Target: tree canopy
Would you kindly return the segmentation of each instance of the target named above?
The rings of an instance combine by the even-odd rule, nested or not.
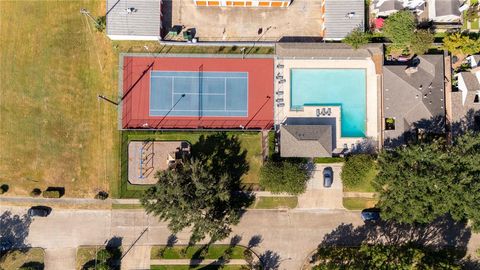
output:
[[[147,212],[158,216],[160,220],[167,221],[169,229],[176,233],[186,228],[192,227],[192,232],[190,240],[191,245],[209,236],[212,242],[223,239],[228,236],[231,230],[230,225],[237,224],[245,208],[252,203],[253,198],[249,193],[241,192],[242,188],[240,181],[241,176],[249,169],[246,160],[246,151],[241,151],[238,138],[224,133],[219,133],[214,135],[200,138],[199,142],[192,146],[193,158],[184,162],[183,166],[177,166],[175,170],[161,171],[157,172],[158,183],[146,191],[141,201]]]
[[[306,188],[306,182],[308,181],[309,175],[307,169],[307,162],[303,159],[282,159],[284,160],[269,161],[262,167],[260,177],[260,185],[267,190],[273,193],[281,193],[283,192],[295,195],[303,193]]]
[[[430,269],[461,269],[459,265],[454,262],[458,259],[455,252],[447,250],[435,251],[419,246],[409,244],[400,246],[378,245],[372,245],[362,244],[359,248],[355,247],[328,247],[320,246],[313,258],[316,265],[312,268],[316,270],[349,269]]]
[[[417,30],[414,34],[411,41],[411,46],[410,44],[411,49],[414,54],[421,55],[427,52],[432,44],[434,40],[434,36],[430,31],[421,29],[422,30]]]
[[[455,55],[462,55],[460,54],[469,55],[474,54],[480,52],[480,40],[471,37],[468,35],[457,32],[453,33],[447,35],[443,40],[443,48]]]
[[[414,30],[416,29],[416,25],[414,16],[411,11],[404,10],[395,13],[391,15],[386,19],[383,27],[383,31],[385,35],[388,39],[394,43],[399,44],[409,45],[414,37]]]
[[[362,46],[368,44],[370,40],[371,34],[363,31],[362,29],[358,28],[356,28],[346,36],[343,40],[343,42],[351,46],[355,49],[357,49]]]
[[[436,140],[431,143],[421,143],[401,148],[397,148],[392,151],[383,151],[378,158],[379,171],[374,186],[380,194],[379,206],[382,210],[382,218],[389,220],[395,220],[406,223],[428,223],[441,216],[449,214],[456,220],[470,219],[474,229],[478,230],[480,226],[480,161],[480,136],[471,132],[456,138],[453,145],[446,145],[443,140]]]
[[[365,154],[357,154],[347,158],[345,163],[342,169],[341,176],[344,185],[348,187],[354,187],[365,181],[368,174],[373,170],[375,170],[375,163],[373,157],[369,155]]]

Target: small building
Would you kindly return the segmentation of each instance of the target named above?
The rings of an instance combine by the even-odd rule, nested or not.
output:
[[[403,64],[395,63],[385,65],[383,69],[383,114],[384,122],[383,127],[384,145],[388,147],[393,147],[405,144],[409,141],[415,139],[419,133],[440,134],[445,131],[445,102],[444,79],[444,60],[443,55],[424,55],[415,58],[408,62]]]
[[[423,0],[406,1],[398,0],[374,0],[372,4],[373,6],[373,11],[377,17],[387,17],[394,13],[404,9],[407,9],[419,14],[423,13],[425,6],[425,1]]]
[[[280,128],[280,155],[283,157],[305,157],[309,158],[320,157],[331,157],[333,148],[332,139],[332,125],[282,125]]]
[[[457,134],[462,133],[467,130],[480,130],[480,62],[480,55],[468,56],[467,60],[472,70],[458,73],[456,76],[458,85],[458,90],[452,92],[451,105],[452,103],[452,117],[451,122],[453,134]]]
[[[323,36],[325,40],[340,40],[346,37],[352,30],[357,29],[364,31],[365,27],[365,1],[361,0],[324,0],[325,7],[324,14],[324,23]]]
[[[196,6],[225,7],[288,7],[293,0],[213,0],[215,1],[209,0],[193,0]]]
[[[159,40],[161,36],[162,25],[161,0],[107,0],[106,25],[106,33],[109,38],[113,40]]]

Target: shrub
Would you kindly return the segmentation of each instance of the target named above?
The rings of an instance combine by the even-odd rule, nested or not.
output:
[[[371,36],[371,34],[363,31],[361,28],[356,28],[345,37],[342,42],[347,44],[354,48],[354,49],[358,49],[360,47],[369,43]]]
[[[357,154],[359,155],[354,155],[347,158],[342,170],[341,175],[342,180],[344,185],[348,187],[353,187],[358,185],[364,181],[367,175],[371,170],[375,168],[375,164],[372,156],[364,154]]]
[[[309,177],[306,165],[306,160],[300,159],[288,159],[290,160],[273,161],[269,161],[262,167],[260,175],[260,185],[267,190],[273,193],[280,193],[284,192],[296,195],[304,192],[306,188],[306,183]]]
[[[56,190],[45,190],[43,193],[43,197],[46,198],[60,198],[61,196],[60,191]]]
[[[38,188],[34,188],[30,193],[30,194],[32,197],[36,197],[40,195],[41,195],[42,191]]]
[[[102,32],[105,30],[106,26],[106,16],[99,16],[101,17],[97,17],[95,26],[97,30],[97,31]]]
[[[97,199],[104,200],[108,198],[108,193],[104,191],[100,191],[99,193],[95,195],[95,199]]]
[[[6,193],[9,189],[9,186],[6,184],[4,184],[0,186],[0,194]]]

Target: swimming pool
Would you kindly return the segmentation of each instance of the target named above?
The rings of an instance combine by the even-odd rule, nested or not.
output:
[[[365,137],[366,123],[366,69],[307,69],[295,68],[290,70],[291,74],[291,103],[290,105],[292,110],[303,108],[305,106],[341,106],[341,137]]]

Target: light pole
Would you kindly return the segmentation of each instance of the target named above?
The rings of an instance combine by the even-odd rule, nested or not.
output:
[[[93,18],[88,10],[84,8],[81,8],[80,11],[81,14],[85,15],[91,19],[96,25],[97,27],[101,27],[99,23],[97,22],[95,18]]]

